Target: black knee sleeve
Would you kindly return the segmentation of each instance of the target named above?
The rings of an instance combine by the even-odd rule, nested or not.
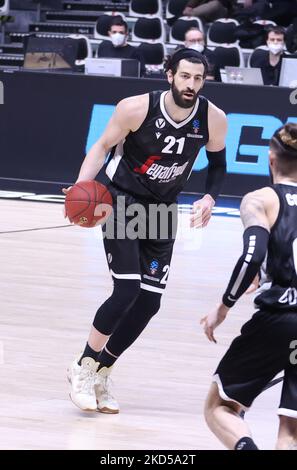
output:
[[[137,299],[140,293],[140,281],[136,280],[123,280],[115,279],[113,293],[99,308],[94,319],[93,326],[101,333],[108,335],[112,334],[121,318],[132,306]]]
[[[139,296],[137,304],[141,306],[141,310],[137,313],[138,312],[134,312],[139,315],[142,318],[143,322],[147,322],[157,313],[160,308],[161,299],[161,295],[160,294],[141,289],[141,292]]]
[[[116,356],[120,356],[125,349],[126,349],[134,342],[144,329],[150,320],[158,311],[160,307],[161,298],[160,294],[155,293],[141,289],[141,293],[132,307],[124,316],[108,342],[107,347],[110,352]]]

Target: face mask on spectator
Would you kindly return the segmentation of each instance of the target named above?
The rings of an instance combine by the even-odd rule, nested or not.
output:
[[[284,44],[278,44],[268,43],[268,47],[270,52],[275,55],[276,55],[283,51],[284,49]]]
[[[202,53],[204,49],[204,45],[198,42],[194,43],[192,43],[187,47],[194,50],[195,50],[200,53]]]
[[[111,34],[111,40],[114,47],[118,47],[123,45],[125,41],[125,34],[119,33],[120,32],[115,32],[117,33]]]

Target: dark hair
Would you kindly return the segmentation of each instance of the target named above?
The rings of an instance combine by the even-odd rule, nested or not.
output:
[[[208,68],[208,63],[206,58],[204,55],[193,49],[187,48],[180,48],[167,58],[164,65],[165,72],[171,70],[173,75],[175,75],[179,64],[180,60],[184,59],[192,63],[202,64],[204,67],[203,79],[207,76]]]
[[[191,27],[185,31],[184,38],[185,41],[186,34],[191,31],[196,31],[201,33],[203,37],[204,41],[205,40],[205,36],[204,32],[199,29],[198,27],[194,26]]]
[[[279,35],[283,35],[285,40],[286,34],[286,32],[284,28],[280,26],[272,26],[268,28],[266,34],[266,40],[268,40],[269,34],[272,32]]]
[[[297,124],[293,123],[287,123],[276,131],[273,135],[270,141],[270,148],[275,154],[277,158],[278,162],[278,169],[282,175],[287,176],[293,173],[297,173]]]
[[[110,24],[109,30],[111,30],[112,26],[123,26],[125,29],[126,34],[128,31],[128,24],[123,20],[121,16],[115,16],[112,20]]]

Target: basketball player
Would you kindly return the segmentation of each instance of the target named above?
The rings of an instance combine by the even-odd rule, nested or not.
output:
[[[284,380],[278,413],[279,417],[279,429],[276,449],[297,449],[297,369],[296,360],[297,328],[297,124],[288,123],[275,132],[270,142],[269,161],[274,185],[247,194],[243,199],[241,206],[241,216],[245,230],[243,236],[243,253],[236,265],[221,302],[214,310],[201,320],[205,333],[209,340],[215,342],[214,331],[225,319],[229,310],[248,287],[258,271],[266,256],[266,271],[270,281],[270,287],[259,292],[255,299],[255,305],[258,310],[248,322],[243,325],[240,336],[235,339],[221,361],[215,373],[205,406],[205,418],[211,430],[227,448],[238,450],[257,450],[246,422],[240,418],[239,411],[248,409],[261,391],[275,375],[284,369]]]
[[[177,195],[183,188],[190,174],[197,155],[202,146],[206,146],[209,163],[206,184],[206,194],[194,206],[202,215],[202,227],[208,224],[213,206],[220,191],[226,167],[225,140],[227,126],[225,113],[199,94],[207,73],[207,63],[205,57],[197,51],[185,48],[176,52],[169,58],[166,68],[168,80],[171,86],[169,91],[162,92],[158,91],[124,99],[120,101],[105,131],[88,153],[82,165],[77,181],[93,180],[99,172],[98,180],[106,184],[115,202],[118,196],[125,196],[125,208],[140,202],[146,209],[151,204],[164,203],[168,205],[175,203]],[[111,394],[109,378],[111,368],[116,360],[137,338],[150,320],[158,311],[168,276],[174,241],[174,236],[170,235],[164,239],[159,238],[142,240],[134,239],[104,238],[104,245],[114,287],[112,295],[99,307],[83,354],[70,366],[71,400],[83,410],[97,410],[107,413],[116,413],[120,410],[118,404]],[[199,225],[199,216],[195,211],[191,220],[192,227]],[[115,216],[119,221],[118,206],[114,205]],[[109,161],[104,165],[105,157],[110,151]]]

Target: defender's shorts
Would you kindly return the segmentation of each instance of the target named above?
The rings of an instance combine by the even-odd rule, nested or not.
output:
[[[237,402],[245,408],[248,408],[263,389],[279,372],[284,371],[284,380],[278,414],[297,418],[297,313],[292,311],[278,313],[272,312],[258,311],[253,316],[241,329],[241,335],[234,339],[231,345],[219,364],[214,376],[214,380],[218,385],[220,395],[222,399]]]

